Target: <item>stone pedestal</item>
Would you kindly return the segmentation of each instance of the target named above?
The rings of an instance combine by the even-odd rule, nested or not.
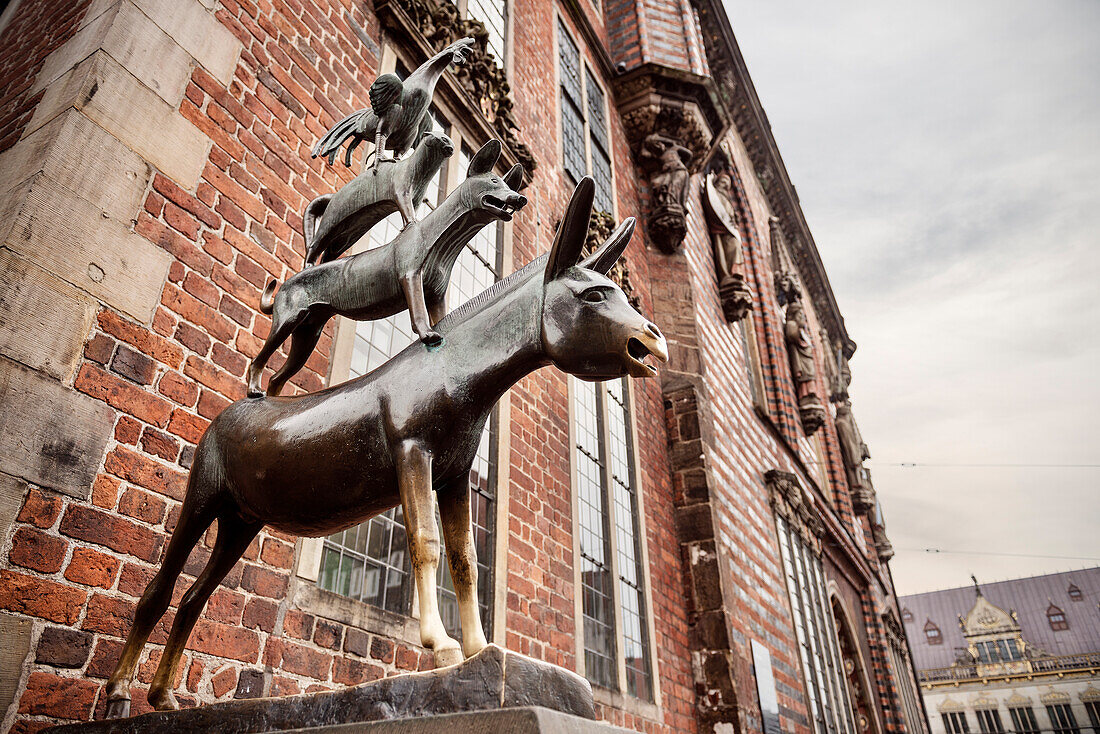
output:
[[[628,730],[601,722],[594,721],[538,707],[524,707],[489,711],[461,713],[377,722],[338,725],[316,728],[295,730],[283,734],[436,734],[441,731],[450,734],[497,734],[504,732],[511,734],[628,734]]]
[[[540,707],[569,715],[570,720],[594,719],[595,713],[590,683],[573,672],[490,645],[477,655],[457,665],[432,671],[394,676],[342,690],[284,697],[233,701],[177,711],[151,713],[128,718],[60,726],[47,730],[51,734],[152,734],[156,732],[218,732],[222,734],[299,731],[412,732],[445,730],[412,728],[376,729],[364,728],[364,722],[406,719],[411,727],[425,718],[464,712],[483,712],[520,707]],[[583,729],[528,728],[513,731],[588,731]],[[457,731],[496,731],[477,727]]]

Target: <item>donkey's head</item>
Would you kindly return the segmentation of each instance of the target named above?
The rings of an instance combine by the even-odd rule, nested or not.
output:
[[[461,200],[474,217],[487,223],[493,219],[509,221],[516,210],[523,207],[527,203],[527,199],[516,191],[522,181],[523,169],[520,164],[516,164],[502,177],[496,174],[493,169],[501,152],[501,143],[497,140],[490,140],[471,158],[467,173],[467,179],[460,184]]]
[[[587,233],[594,193],[594,180],[586,176],[575,189],[553,243],[544,272],[541,325],[543,349],[557,367],[587,381],[604,380],[623,376],[648,377],[656,375],[656,367],[645,361],[651,356],[661,361],[668,361],[667,345],[659,329],[631,306],[622,290],[605,275],[623,252],[633,233],[636,220],[627,217],[596,252],[582,261],[581,256]]]

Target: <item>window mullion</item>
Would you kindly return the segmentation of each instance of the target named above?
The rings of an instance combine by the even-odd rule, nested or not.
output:
[[[608,537],[607,546],[609,554],[608,564],[611,576],[612,598],[614,613],[614,642],[617,686],[619,691],[627,691],[623,626],[622,603],[620,584],[618,537],[615,523],[614,488],[613,468],[609,449],[611,442],[608,411],[610,398],[603,383],[598,383],[596,386],[602,466],[602,478],[605,490],[604,495],[605,524]]]

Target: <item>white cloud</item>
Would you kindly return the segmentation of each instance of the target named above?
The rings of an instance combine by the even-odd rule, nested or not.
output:
[[[932,555],[904,549],[923,547],[1100,558],[1100,469],[1036,468],[901,468],[889,463],[1099,463],[1100,341],[1100,73],[1100,4],[1089,2],[929,2],[916,4],[756,2],[727,1],[731,21],[827,267],[850,332],[861,346],[853,362],[855,412],[875,456],[875,478],[898,555],[892,567],[902,593],[965,584],[971,571],[990,580],[1096,564],[1085,561],[969,555]]]

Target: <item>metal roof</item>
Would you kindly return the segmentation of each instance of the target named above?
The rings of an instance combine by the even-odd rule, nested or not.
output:
[[[1023,639],[1052,656],[1100,652],[1100,567],[984,584],[980,584],[982,593],[988,601],[1006,611],[1016,611]],[[905,619],[907,609],[912,616],[904,624],[910,643],[915,665],[918,670],[951,666],[955,661],[955,649],[967,646],[958,620],[969,612],[976,600],[974,586],[961,587],[899,597],[899,606]],[[1046,612],[1053,605],[1062,610],[1068,623],[1068,630],[1052,631]],[[943,638],[942,645],[929,645],[924,629],[930,619],[939,629]],[[1080,600],[1075,601],[1069,596],[1071,584],[1081,591]]]

